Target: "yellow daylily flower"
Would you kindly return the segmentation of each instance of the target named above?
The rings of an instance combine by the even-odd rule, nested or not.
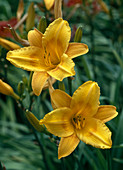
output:
[[[55,0],[44,0],[47,10],[49,10],[53,5]]]
[[[4,94],[5,95],[11,96],[18,100],[19,100],[19,96],[16,94],[14,92],[13,88],[8,84],[4,82],[0,79],[0,93]]]
[[[0,38],[0,45],[4,47],[5,49],[10,50],[19,49],[20,47],[20,46],[10,41],[3,38]]]
[[[111,133],[107,126],[104,123],[112,119],[117,116],[116,107],[111,105],[105,105],[99,106],[100,89],[97,83],[96,82],[88,81],[79,87],[74,93],[72,97],[67,94],[63,91],[59,90],[55,90],[50,93],[51,97],[51,100],[55,109],[56,110],[52,111],[44,116],[44,118],[40,120],[40,124],[44,124],[49,132],[57,136],[61,137],[58,150],[58,158],[66,157],[67,156],[73,152],[77,146],[79,144],[80,140],[97,148],[106,149],[111,148],[112,144],[111,135]]]
[[[32,79],[32,88],[34,92],[36,95],[40,95],[42,89],[45,83],[48,79],[50,76],[62,82],[63,78],[75,75],[74,67],[75,63],[71,59],[84,54],[88,52],[88,47],[86,44],[80,43],[69,43],[71,35],[71,30],[67,21],[63,20],[62,18],[58,18],[53,22],[49,25],[44,34],[43,34],[36,29],[34,30],[29,31],[28,36],[28,38],[30,45],[29,47],[25,47],[17,50],[11,51],[8,52],[7,56],[7,60],[8,60],[13,64],[18,67],[22,68],[29,71],[34,71],[34,73]]]

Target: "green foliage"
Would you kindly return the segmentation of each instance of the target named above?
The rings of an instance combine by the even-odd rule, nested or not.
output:
[[[17,86],[20,81],[23,80],[23,76],[26,77],[25,87],[23,92],[26,96],[26,98],[22,98],[22,103],[17,103],[10,97],[0,94],[0,159],[1,163],[0,167],[5,166],[7,170],[22,170],[26,169],[33,170],[58,170],[56,169],[63,170],[78,170],[82,169],[85,170],[89,169],[98,170],[121,170],[123,165],[123,90],[123,29],[123,4],[120,0],[110,1],[106,1],[110,10],[110,16],[103,12],[100,12],[94,15],[87,12],[91,11],[89,6],[81,8],[77,8],[74,13],[71,13],[74,7],[63,7],[64,19],[67,19],[72,29],[72,40],[73,42],[75,33],[74,29],[82,25],[83,31],[82,40],[81,42],[86,43],[89,47],[90,52],[83,56],[74,59],[76,75],[72,81],[72,94],[84,81],[91,80],[97,81],[101,89],[101,95],[100,100],[101,104],[108,104],[115,105],[119,114],[115,119],[107,123],[107,126],[111,129],[113,145],[112,149],[108,150],[100,150],[87,145],[81,142],[75,151],[69,156],[60,160],[57,159],[57,151],[59,139],[58,137],[44,135],[34,130],[27,120],[23,109],[23,105],[26,109],[30,108],[37,118],[40,119],[47,113],[52,110],[48,90],[44,90],[38,98],[33,95],[29,95],[27,87],[28,87],[27,80],[29,80],[29,73],[21,69],[19,69],[10,64],[5,58],[7,51],[0,46],[0,77],[10,84],[17,93]],[[5,1],[0,1],[0,20],[6,20],[11,19],[12,16],[16,16],[17,6],[18,5],[17,1],[3,0]],[[39,9],[35,9],[36,15],[35,22],[38,25],[39,20],[37,16],[46,16],[48,25],[52,19],[52,13],[51,13],[45,9],[41,10]],[[25,13],[28,9],[27,7],[33,1],[35,5],[41,2],[37,0],[29,1],[25,0]],[[68,80],[66,79],[62,82],[64,82],[66,92],[69,93],[68,84]],[[17,30],[21,37],[27,37],[27,34],[25,30],[22,34]],[[55,89],[59,87],[57,81],[54,85]],[[15,2],[15,7],[11,6]]]

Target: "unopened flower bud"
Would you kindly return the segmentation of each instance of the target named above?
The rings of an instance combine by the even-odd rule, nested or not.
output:
[[[98,0],[98,2],[100,5],[102,9],[105,13],[109,14],[109,10],[106,4],[103,0]]]
[[[26,76],[24,74],[22,77],[22,81],[23,81],[25,86],[28,86],[28,80]]]
[[[46,8],[48,9],[46,10],[50,10],[50,9],[53,5],[54,4],[54,0],[44,0]]]
[[[38,131],[41,132],[43,132],[45,128],[44,127],[44,126],[39,124],[39,120],[34,116],[34,114],[27,110],[26,111],[26,116],[31,125]]]
[[[82,26],[78,27],[78,29],[76,31],[74,39],[74,42],[81,42],[82,36]]]
[[[20,46],[10,41],[3,38],[0,38],[0,45],[6,49],[9,50],[19,49],[20,47]]]
[[[18,91],[19,95],[22,95],[24,92],[24,82],[22,81],[21,80],[18,84]]]
[[[43,33],[44,33],[47,27],[47,24],[45,16],[43,16],[40,20],[38,26],[38,30]]]
[[[12,95],[14,92],[11,86],[4,82],[0,79],[0,93],[7,95]]]
[[[13,88],[11,86],[4,82],[0,79],[0,93],[2,93],[2,94],[14,97],[16,100],[19,100],[19,96],[16,94],[14,92]]]
[[[55,4],[54,9],[55,19],[60,18],[62,18],[62,0],[55,0]]]
[[[34,27],[35,17],[34,3],[32,2],[29,7],[28,10],[28,14],[26,22],[26,30],[27,32],[33,28]]]

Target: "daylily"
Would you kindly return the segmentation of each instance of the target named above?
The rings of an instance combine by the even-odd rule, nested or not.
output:
[[[32,79],[32,88],[34,92],[36,95],[40,95],[42,89],[45,83],[48,79],[50,76],[62,82],[63,78],[75,75],[74,67],[75,63],[71,59],[84,54],[88,52],[88,46],[82,43],[69,43],[71,35],[71,30],[67,21],[63,20],[62,18],[58,18],[53,22],[49,25],[44,34],[43,34],[36,29],[34,30],[29,31],[28,35],[28,39],[31,46],[8,52],[7,56],[7,60],[8,60],[13,64],[18,67],[22,68],[29,71],[34,71],[34,73]]]
[[[55,0],[44,0],[47,10],[49,10],[53,5]]]
[[[59,145],[58,152],[58,158],[66,157],[67,156],[73,152],[77,146],[79,144],[80,140],[97,148],[106,149],[111,148],[112,144],[111,137],[111,133],[107,126],[104,123],[112,119],[117,116],[117,114],[115,106],[109,105],[110,106],[106,105],[99,106],[100,89],[97,83],[96,82],[88,81],[79,87],[74,93],[72,97],[67,94],[63,91],[59,90],[54,90],[51,94],[51,100],[56,109],[45,115],[43,119],[40,120],[40,124],[44,124],[49,132],[61,138]]]

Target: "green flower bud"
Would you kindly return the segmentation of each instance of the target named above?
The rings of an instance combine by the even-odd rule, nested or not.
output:
[[[74,39],[74,42],[81,42],[82,36],[82,26],[78,27],[78,29],[76,31]]]
[[[38,30],[43,33],[44,33],[47,27],[47,24],[45,16],[43,16],[40,20],[38,26]]]
[[[21,80],[18,84],[18,91],[19,95],[22,95],[24,92],[24,82],[22,81]]]
[[[45,131],[45,127],[44,126],[39,124],[39,120],[32,114],[34,113],[29,112],[31,111],[26,110],[26,116],[31,125],[38,131],[41,132]]]
[[[26,30],[27,32],[33,28],[35,23],[35,14],[34,3],[32,2],[29,7],[28,9],[28,13],[27,11],[28,15],[26,21]]]
[[[27,87],[28,85],[28,80],[26,76],[24,74],[22,77],[22,81],[23,81],[25,86]]]

